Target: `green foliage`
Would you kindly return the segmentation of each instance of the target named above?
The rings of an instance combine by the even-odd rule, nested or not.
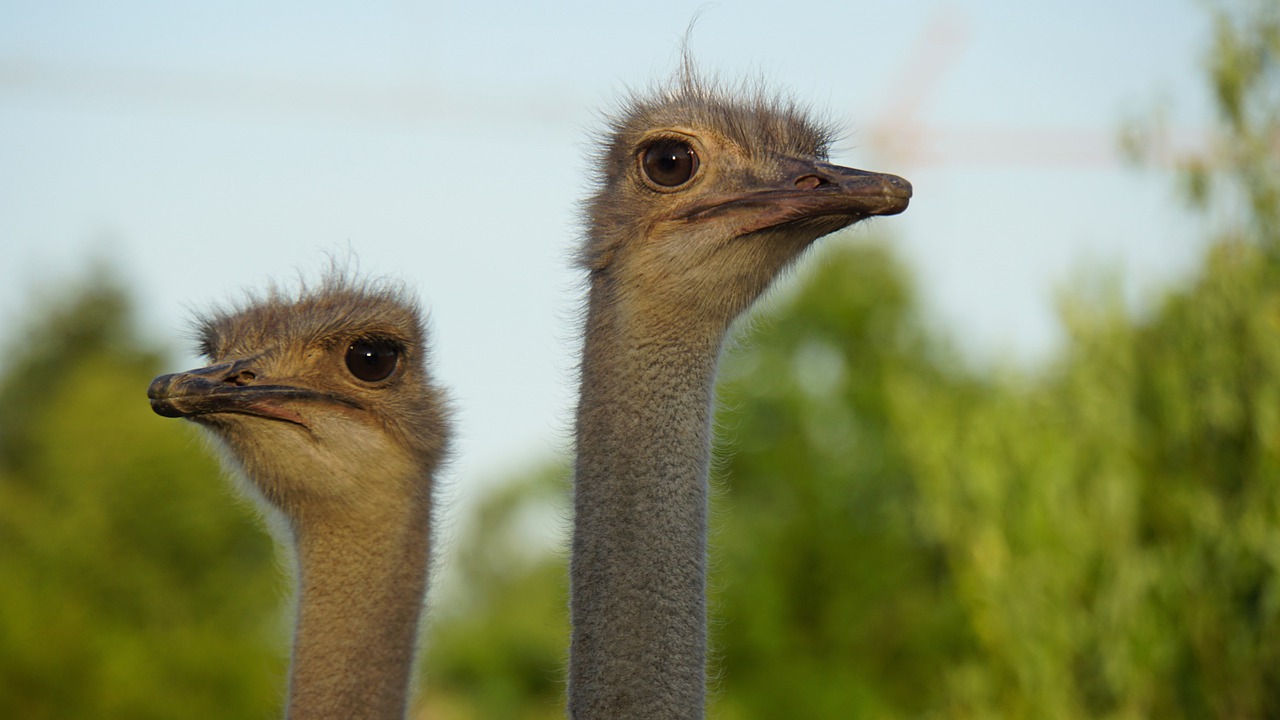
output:
[[[925,711],[931,698],[917,688],[920,676],[941,675],[952,654],[969,643],[957,602],[946,593],[943,549],[914,524],[915,484],[906,449],[892,426],[891,378],[905,374],[942,388],[955,382],[942,375],[934,358],[946,356],[923,333],[902,268],[881,248],[865,247],[834,253],[745,352],[733,353],[726,365],[721,388],[725,463],[718,502],[713,608],[718,622],[714,642],[723,668],[721,710],[726,717],[840,717],[856,708],[870,715]]]
[[[1180,186],[1191,208],[1215,212],[1225,234],[1251,237],[1273,256],[1280,254],[1280,172],[1276,160],[1276,134],[1280,124],[1280,5],[1271,0],[1216,0],[1210,3],[1213,33],[1206,60],[1207,80],[1218,111],[1218,125],[1204,149],[1172,159],[1178,168]],[[1163,112],[1127,127],[1121,143],[1132,157],[1140,161],[1162,157],[1166,152]]]
[[[537,720],[563,717],[565,703],[563,673],[569,631],[567,575],[558,555],[560,538],[548,536],[545,528],[552,527],[567,514],[566,469],[557,466],[546,468],[525,481],[507,486],[485,500],[462,540],[453,563],[458,569],[459,592],[439,609],[431,623],[425,665],[427,700],[425,715],[435,718]]]
[[[1217,247],[1202,280],[1185,292],[1172,294],[1152,321],[1134,325],[1117,309],[1079,303],[1068,312],[1073,339],[1071,352],[1056,369],[1030,383],[1005,383],[971,398],[948,397],[907,377],[896,382],[897,424],[909,444],[918,475],[922,524],[946,547],[955,590],[979,643],[979,651],[947,675],[949,705],[958,717],[1265,717],[1280,714],[1280,575],[1280,486],[1276,482],[1280,451],[1280,285],[1261,251],[1246,246]]]
[[[1245,207],[1238,217],[1246,220],[1244,231],[1256,235],[1273,256],[1280,254],[1280,175],[1276,161],[1276,132],[1280,125],[1280,6],[1270,0],[1225,0],[1215,8],[1213,45],[1208,64],[1211,88],[1214,92],[1222,125],[1212,153],[1184,160],[1191,198],[1204,208],[1218,195],[1234,195]]]
[[[261,717],[279,704],[283,637],[277,606],[280,593],[270,546],[246,508],[233,499],[219,470],[190,427],[152,415],[143,392],[162,367],[159,353],[138,339],[124,289],[118,281],[101,271],[5,342],[9,363],[0,382],[0,618],[0,707],[6,717],[39,718]]]

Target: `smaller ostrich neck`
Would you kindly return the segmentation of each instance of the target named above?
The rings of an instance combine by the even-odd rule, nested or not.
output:
[[[593,286],[587,325],[577,426],[578,452],[575,474],[575,523],[571,574],[573,627],[569,687],[570,716],[576,719],[703,718],[706,687],[707,474],[710,452],[710,419],[715,371],[724,331],[673,327],[661,314],[645,313],[628,317],[613,304],[606,288]]]
[[[424,500],[402,509],[400,516],[355,521],[338,513],[324,521],[294,522],[299,570],[299,597],[294,656],[292,661],[288,717],[298,720],[317,718],[403,718],[405,714],[419,621],[428,572],[430,502]]]

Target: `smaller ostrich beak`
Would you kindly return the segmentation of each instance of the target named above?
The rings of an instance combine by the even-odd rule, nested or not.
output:
[[[249,359],[217,364],[184,372],[159,376],[152,381],[147,392],[153,411],[162,416],[198,420],[201,416],[219,414],[237,414],[258,416],[306,426],[304,419],[289,407],[299,401],[337,402],[344,405],[359,407],[351,400],[337,395],[284,384],[257,384],[257,374],[252,369],[253,361]]]

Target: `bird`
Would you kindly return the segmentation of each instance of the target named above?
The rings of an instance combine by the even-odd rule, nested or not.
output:
[[[756,82],[731,86],[701,75],[687,55],[679,71],[653,91],[628,93],[598,136],[593,187],[581,208],[583,235],[577,258],[586,286],[578,401],[574,422],[573,519],[570,565],[571,633],[567,691],[569,716],[577,720],[704,717],[706,700],[707,616],[706,604],[708,483],[715,379],[719,358],[731,326],[816,239],[870,217],[903,213],[913,193],[910,183],[900,177],[837,166],[827,159],[836,132],[797,102]]]
[[[161,416],[191,420],[211,432],[247,492],[266,509],[277,539],[292,550],[297,576],[296,615],[286,711],[288,718],[401,718],[406,714],[430,559],[433,479],[445,461],[453,428],[446,392],[429,376],[427,343],[421,311],[404,288],[387,281],[362,280],[334,270],[317,285],[291,295],[276,287],[237,305],[198,317],[197,332],[208,366],[155,378],[147,389],[152,409]]]

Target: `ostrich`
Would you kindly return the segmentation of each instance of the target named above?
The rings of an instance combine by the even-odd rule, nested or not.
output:
[[[599,149],[596,192],[584,203],[585,241],[578,261],[587,272],[588,289],[577,413],[571,582],[572,633],[568,687],[570,716],[577,720],[703,717],[705,707],[707,499],[714,379],[722,345],[731,324],[764,292],[776,276],[818,238],[871,216],[905,211],[913,190],[899,177],[839,167],[825,162],[832,131],[808,118],[802,108],[754,88],[735,95],[698,77],[688,60],[671,87],[651,96],[631,96],[610,124]]]
[[[318,287],[290,299],[277,290],[236,310],[216,313],[199,321],[202,354],[212,362],[208,367],[156,378],[147,389],[153,411],[165,417],[185,417],[211,430],[248,482],[248,489],[270,508],[280,533],[295,549],[299,591],[287,710],[291,718],[401,718],[405,713],[428,569],[433,476],[446,452],[451,427],[443,393],[427,374],[424,329],[417,306],[401,290],[389,286],[359,282],[333,273]]]

